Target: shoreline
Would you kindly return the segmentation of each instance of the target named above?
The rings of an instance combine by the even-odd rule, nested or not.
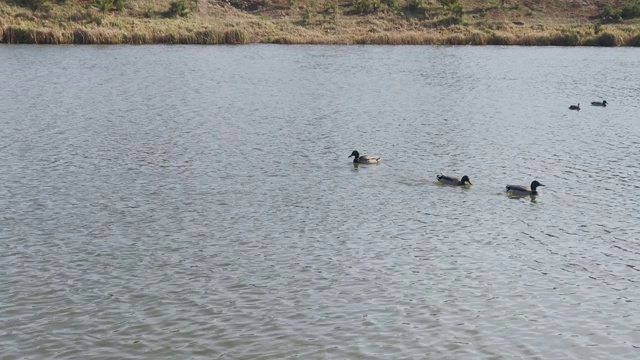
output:
[[[533,13],[530,9],[512,5],[508,8],[490,4],[470,0],[462,3],[464,11],[454,16],[446,9],[433,3],[427,3],[418,15],[408,12],[407,7],[363,14],[352,10],[353,3],[325,2],[323,7],[316,4],[312,13],[308,3],[290,6],[295,0],[273,4],[270,0],[259,0],[263,3],[269,2],[270,7],[263,5],[251,10],[251,2],[233,6],[223,1],[196,2],[181,15],[169,15],[161,9],[170,9],[176,1],[163,0],[153,1],[152,6],[142,0],[129,0],[122,10],[99,11],[95,4],[102,0],[47,5],[44,9],[34,9],[0,1],[0,42],[7,44],[203,44],[251,44],[260,43],[283,44],[388,45],[481,45],[640,47],[640,20],[635,18],[628,21],[607,22],[597,18],[598,8],[578,9],[582,17],[563,13],[556,7]],[[309,0],[313,5],[317,0]]]

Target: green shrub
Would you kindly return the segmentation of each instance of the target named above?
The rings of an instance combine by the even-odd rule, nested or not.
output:
[[[381,4],[379,0],[355,0],[353,4],[354,9],[358,12],[364,14],[368,14],[376,12],[380,9]]]
[[[439,3],[447,10],[451,17],[456,18],[454,22],[458,23],[462,22],[462,17],[464,14],[464,10],[462,5],[459,0],[438,0]]]
[[[451,4],[448,9],[451,15],[461,20],[464,14],[464,10],[462,4],[457,1],[456,2]]]
[[[627,46],[629,46],[640,47],[640,34],[637,35],[627,40]]]
[[[124,9],[125,5],[125,0],[114,0],[114,5],[117,11],[122,11]]]
[[[381,3],[387,6],[389,9],[394,10],[398,8],[397,0],[381,0]]]
[[[339,10],[337,2],[333,1],[328,1],[330,2],[325,3],[321,12],[326,21],[326,19],[328,19],[336,23],[339,11]]]
[[[144,9],[143,14],[143,16],[146,18],[151,18],[155,15],[155,11],[149,6],[148,6]]]
[[[638,17],[640,17],[640,0],[635,0],[624,5],[620,11],[620,16],[624,19],[630,19]]]
[[[94,0],[93,6],[100,10],[103,14],[111,10],[114,4],[114,0]]]
[[[244,8],[242,4],[239,0],[230,0],[229,3],[229,4],[235,8],[242,10]]]
[[[617,15],[617,13],[615,9],[613,8],[611,4],[605,4],[602,9],[601,16],[602,17],[612,17],[616,15]]]
[[[189,15],[189,11],[184,1],[185,0],[175,0],[170,3],[170,7],[168,11],[168,16],[171,17],[185,17]]]
[[[26,7],[34,11],[39,10],[46,10],[50,8],[51,7],[51,3],[47,0],[19,0],[15,3],[20,6]]]
[[[405,6],[406,11],[413,12],[423,12],[427,9],[425,9],[424,1],[422,0],[408,0]]]
[[[609,47],[614,47],[620,45],[621,45],[621,41],[618,36],[610,32],[605,31],[600,34],[596,39],[596,45],[598,46]]]
[[[580,40],[580,36],[575,32],[566,32],[562,34],[563,36],[563,46],[575,46],[579,45]]]
[[[616,22],[617,22],[623,19],[631,19],[640,17],[640,0],[632,0],[625,3],[621,8],[617,8],[610,4],[605,4],[602,8],[600,15],[601,18]]]

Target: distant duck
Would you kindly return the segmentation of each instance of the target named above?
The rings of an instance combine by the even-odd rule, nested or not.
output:
[[[437,176],[437,180],[442,183],[444,184],[458,186],[463,186],[467,184],[472,185],[468,176],[466,175],[463,176],[462,179],[455,177],[446,176],[441,174]]]
[[[598,106],[605,107],[607,106],[607,102],[608,101],[604,100],[601,102],[591,102],[592,107],[593,106]]]
[[[579,105],[572,105],[568,108],[571,110],[578,110],[579,112],[580,108],[580,103],[577,104]]]
[[[538,195],[537,188],[540,186],[546,186],[542,184],[535,180],[531,183],[530,188],[529,186],[513,185],[507,185],[506,188],[507,192],[511,192],[515,195]]]
[[[378,164],[381,158],[381,157],[377,156],[367,155],[360,155],[359,152],[354,150],[350,156],[348,157],[354,157],[353,163],[367,164]]]

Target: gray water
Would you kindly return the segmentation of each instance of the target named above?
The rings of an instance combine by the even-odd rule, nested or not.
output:
[[[637,359],[640,355],[640,182],[640,105],[640,53],[634,49],[492,47],[276,46],[201,47],[197,46],[4,46],[0,47],[0,359],[312,359]],[[528,184],[535,179],[546,185],[537,197],[511,198],[503,192],[505,184]],[[439,185],[434,179],[438,173],[470,177],[474,186],[464,188]],[[354,166],[347,157],[353,150],[383,156],[382,164]],[[589,102],[608,100],[607,108],[589,106]],[[582,111],[570,111],[567,106],[579,103]]]

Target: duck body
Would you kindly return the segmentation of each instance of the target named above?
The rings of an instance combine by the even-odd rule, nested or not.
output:
[[[580,109],[580,105],[579,103],[576,105],[572,105],[568,108],[571,110],[575,110],[579,111]]]
[[[449,185],[460,186],[468,185],[472,185],[468,176],[464,175],[461,179],[457,177],[454,177],[443,175],[442,174],[437,176],[437,180],[441,183]]]
[[[511,193],[515,195],[538,195],[537,188],[540,186],[546,186],[542,184],[535,180],[530,184],[532,185],[528,186],[518,185],[507,185],[506,187],[506,191]]]
[[[348,157],[354,157],[353,163],[367,164],[378,164],[381,158],[380,156],[366,155],[360,155],[359,152],[354,150],[350,156]]]
[[[601,102],[591,102],[592,107],[593,106],[598,106],[605,107],[607,106],[607,102],[608,101],[604,100]]]

